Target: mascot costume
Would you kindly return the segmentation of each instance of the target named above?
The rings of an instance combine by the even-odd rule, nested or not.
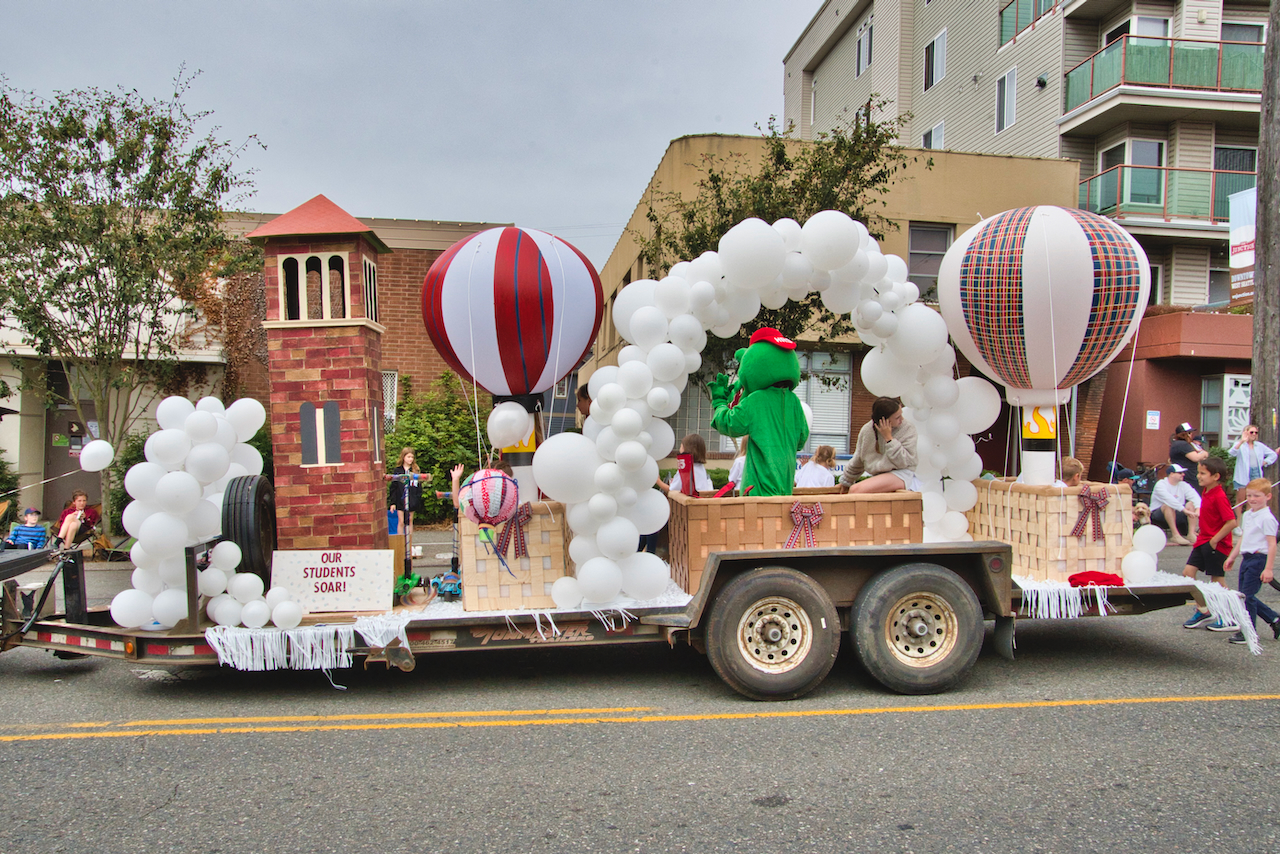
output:
[[[720,373],[709,386],[714,412],[712,426],[722,434],[732,437],[749,435],[742,489],[744,495],[749,488],[755,496],[791,495],[794,482],[797,452],[807,443],[809,429],[799,398],[793,393],[800,380],[800,364],[795,352],[796,343],[772,328],[762,328],[753,333],[748,347],[738,351],[735,357],[739,365],[732,389],[728,378]],[[737,405],[730,402],[740,395]]]

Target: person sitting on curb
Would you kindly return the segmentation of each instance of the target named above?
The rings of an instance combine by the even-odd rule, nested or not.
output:
[[[1199,512],[1201,497],[1184,479],[1186,470],[1183,466],[1173,463],[1168,466],[1166,477],[1158,481],[1153,488],[1150,504],[1151,523],[1168,528],[1170,532],[1170,541],[1179,545],[1191,545],[1188,537],[1195,538],[1197,534]]]

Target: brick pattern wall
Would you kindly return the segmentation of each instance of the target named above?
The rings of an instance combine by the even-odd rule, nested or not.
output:
[[[442,252],[431,250],[397,249],[393,254],[380,256],[378,263],[379,306],[382,325],[386,327],[383,343],[383,371],[396,371],[403,377],[411,377],[414,389],[422,391],[444,372],[451,370],[433,346],[422,321],[421,294],[423,283],[430,266]]]

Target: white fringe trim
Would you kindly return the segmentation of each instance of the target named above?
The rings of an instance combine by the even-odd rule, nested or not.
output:
[[[351,667],[353,663],[354,627],[349,625],[319,625],[288,629],[215,626],[205,630],[205,639],[217,654],[221,664],[243,671],[262,671],[283,669],[306,670],[328,670]]]
[[[1093,586],[1075,588],[1066,582],[1034,579],[1021,576],[1013,576],[1013,580],[1023,591],[1022,615],[1037,619],[1076,619],[1096,610],[1101,617],[1115,610],[1108,600],[1107,587]],[[1135,587],[1146,588],[1194,585],[1201,594],[1212,614],[1238,626],[1245,637],[1250,652],[1261,655],[1262,648],[1255,628],[1249,620],[1242,595],[1213,582],[1206,582],[1158,571],[1151,580]],[[1132,591],[1132,587],[1126,586],[1122,590]]]
[[[385,647],[398,636],[404,649],[410,648],[406,630],[407,624],[419,616],[416,612],[389,612],[379,615],[357,617],[353,626],[369,647]]]

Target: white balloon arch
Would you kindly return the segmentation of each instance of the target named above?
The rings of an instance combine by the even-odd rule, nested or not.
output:
[[[755,217],[737,224],[720,239],[718,250],[674,265],[665,279],[635,281],[619,291],[612,310],[615,327],[628,344],[619,351],[617,366],[598,367],[587,384],[593,403],[582,434],[562,433],[547,439],[534,455],[533,474],[540,490],[565,504],[571,531],[570,555],[578,567],[576,585],[562,578],[553,592],[558,607],[610,602],[621,593],[638,600],[652,599],[666,587],[670,573],[660,559],[637,550],[641,535],[658,531],[668,520],[668,499],[655,487],[659,460],[672,453],[677,439],[665,419],[677,411],[690,374],[700,367],[708,333],[728,338],[753,319],[762,306],[773,309],[817,291],[829,311],[849,315],[862,340],[873,348],[862,361],[861,381],[872,394],[903,398],[906,417],[919,429],[917,475],[922,484],[925,542],[970,540],[965,512],[974,506],[982,462],[969,435],[987,429],[1000,413],[1000,392],[978,376],[955,379],[955,355],[944,319],[919,299],[902,258],[883,254],[863,224],[838,211],[822,211],[803,224],[785,218],[771,225]]]

